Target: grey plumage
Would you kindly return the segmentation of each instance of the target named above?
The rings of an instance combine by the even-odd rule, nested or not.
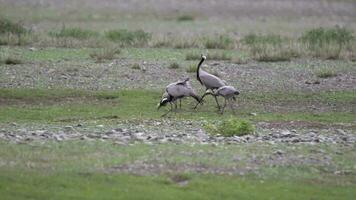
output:
[[[165,106],[168,103],[172,104],[171,105],[171,109],[169,112],[173,110],[173,106],[172,103],[174,103],[179,99],[181,99],[185,97],[192,97],[198,102],[200,102],[200,97],[196,94],[189,81],[189,78],[186,78],[185,80],[172,83],[167,86],[160,102],[158,106],[158,110],[161,106]],[[165,115],[168,114],[167,112]]]
[[[222,80],[216,76],[209,73],[201,69],[202,62],[203,63],[206,59],[206,57],[202,55],[201,59],[198,65],[196,73],[197,79],[202,85],[206,87],[206,91],[202,98],[200,102],[202,102],[203,98],[207,95],[212,93],[209,93],[208,90],[210,90],[214,91],[214,90],[226,85],[226,82]],[[220,110],[220,106],[216,97],[216,96],[213,95],[217,104],[217,105]],[[199,103],[194,107],[196,108],[199,104]]]
[[[207,92],[215,96],[220,96],[224,97],[224,104],[222,108],[221,109],[221,113],[222,115],[227,104],[227,101],[230,101],[230,105],[234,113],[234,109],[231,101],[233,100],[236,101],[235,95],[236,96],[240,94],[241,93],[232,86],[223,86],[219,88],[214,92]]]

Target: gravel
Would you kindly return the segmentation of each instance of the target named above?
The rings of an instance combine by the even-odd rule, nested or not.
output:
[[[265,128],[257,123],[255,133],[250,135],[240,136],[224,137],[220,135],[214,135],[206,133],[201,122],[190,121],[186,122],[166,120],[146,120],[142,121],[123,121],[116,125],[88,124],[67,125],[63,126],[55,125],[14,125],[13,123],[2,125],[0,132],[0,139],[7,141],[18,143],[23,143],[31,141],[55,141],[60,142],[70,140],[93,140],[110,141],[119,144],[126,145],[135,143],[158,144],[164,143],[185,144],[217,144],[262,143],[268,143],[272,144],[279,143],[297,144],[301,143],[316,144],[322,143],[331,144],[335,144],[354,145],[356,141],[356,136],[353,129],[345,129],[329,127],[329,128],[302,129],[270,128]],[[276,154],[283,154],[283,152],[276,152]]]

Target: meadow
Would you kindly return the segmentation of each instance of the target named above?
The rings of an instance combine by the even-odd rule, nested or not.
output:
[[[309,1],[280,0],[258,1],[165,1],[161,0],[143,1],[106,1],[84,0],[68,1],[6,0],[0,2],[0,195],[2,199],[351,199],[356,193],[355,186],[356,164],[355,160],[356,128],[356,41],[355,2],[347,0]],[[194,99],[187,98],[182,101],[182,107],[164,117],[170,106],[156,110],[165,86],[172,82],[188,77],[197,93],[202,96],[205,88],[196,80],[196,69],[202,53],[207,56],[205,70],[225,80],[239,90],[234,113],[228,109],[222,116],[217,110],[214,99],[210,97],[196,109]]]

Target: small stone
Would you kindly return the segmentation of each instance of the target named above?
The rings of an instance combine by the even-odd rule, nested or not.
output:
[[[250,113],[250,115],[255,116],[257,116],[257,113]]]
[[[337,133],[342,135],[346,135],[346,132],[344,130],[340,129],[336,129],[336,131]]]
[[[95,127],[99,128],[103,128],[105,126],[103,125],[98,125]]]

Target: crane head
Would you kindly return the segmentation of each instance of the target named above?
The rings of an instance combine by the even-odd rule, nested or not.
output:
[[[169,101],[169,99],[168,98],[164,98],[160,101],[161,102],[157,104],[157,110],[161,109],[159,108],[166,105]]]
[[[205,57],[202,53],[201,56],[201,58],[204,60],[206,60],[206,55]]]

